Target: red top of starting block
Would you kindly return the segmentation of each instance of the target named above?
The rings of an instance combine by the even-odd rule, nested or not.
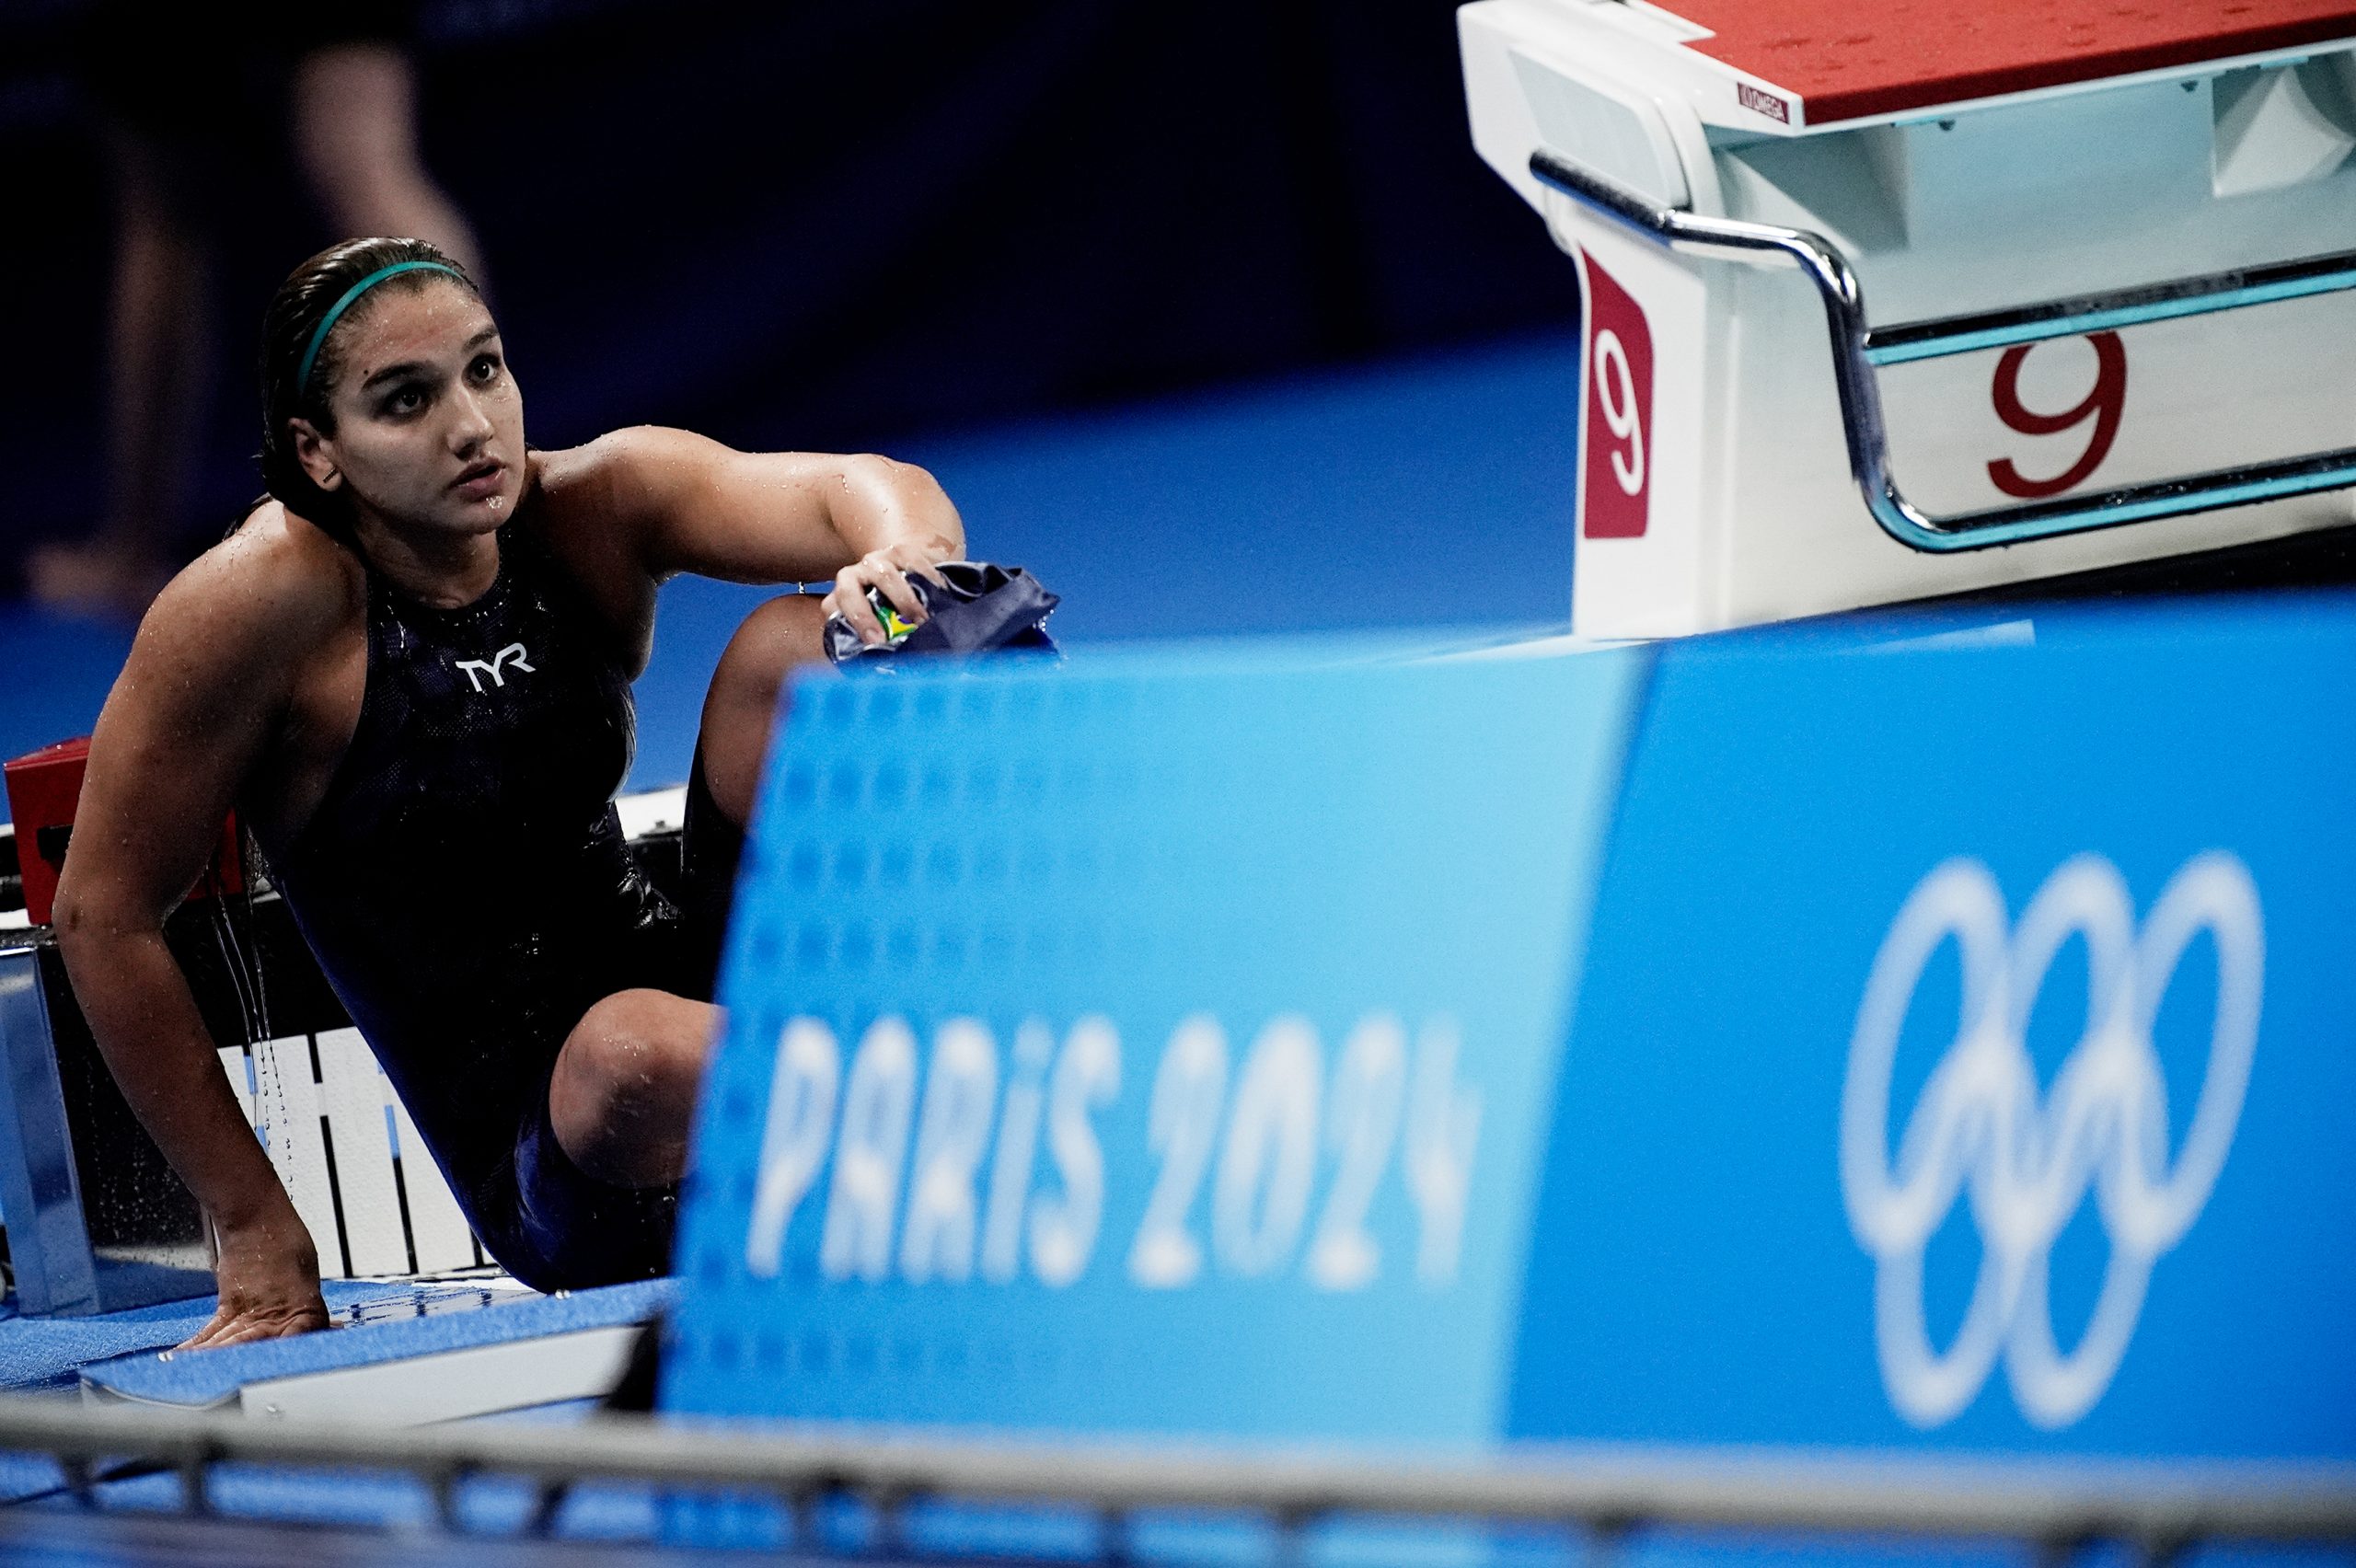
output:
[[[1812,124],[1924,110],[1979,98],[2356,38],[2356,5],[2347,0],[1868,0],[1863,5],[1815,0],[1651,0],[1652,6],[1714,33],[1690,46],[1801,100]]]

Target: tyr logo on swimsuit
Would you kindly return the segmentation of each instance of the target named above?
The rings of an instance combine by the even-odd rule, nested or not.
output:
[[[475,692],[483,691],[483,676],[488,675],[495,688],[504,688],[504,669],[510,668],[520,673],[537,673],[535,667],[527,662],[526,651],[524,644],[516,642],[501,649],[491,660],[457,660],[455,666],[467,674]]]

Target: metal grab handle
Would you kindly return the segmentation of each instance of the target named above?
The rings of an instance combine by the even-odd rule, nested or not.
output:
[[[1958,354],[2356,288],[2356,251],[1992,313],[1868,329],[1861,283],[1842,251],[1817,233],[1697,215],[1657,203],[1541,148],[1530,157],[1530,172],[1542,183],[1643,237],[1681,253],[1748,260],[1779,255],[1793,260],[1815,286],[1824,305],[1851,472],[1873,517],[1890,536],[1916,550],[1944,555],[2356,486],[2356,446],[2127,486],[2092,494],[1934,518],[1907,501],[1889,472],[1887,431],[1876,381],[1876,366]]]

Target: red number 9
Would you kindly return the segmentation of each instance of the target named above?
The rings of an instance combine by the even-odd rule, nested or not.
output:
[[[2092,418],[2095,425],[2086,449],[2066,471],[2050,480],[2026,478],[2008,457],[1988,463],[1990,479],[2006,495],[2025,500],[2050,497],[2068,490],[2086,479],[2108,455],[2119,431],[2126,391],[2127,367],[2123,346],[2116,331],[2103,331],[2088,335],[2098,360],[2094,387],[2081,404],[2058,414],[2041,414],[2027,409],[2019,399],[2019,375],[2033,345],[2019,345],[2007,350],[1998,364],[1992,393],[1996,414],[2010,428],[2027,434],[2044,435],[2064,432]]]

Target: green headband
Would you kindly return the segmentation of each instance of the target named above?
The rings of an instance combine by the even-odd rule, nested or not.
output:
[[[318,358],[329,333],[351,306],[375,284],[398,274],[418,271],[440,271],[466,282],[465,275],[455,267],[442,262],[418,259],[395,263],[368,274],[349,288],[328,311],[313,333],[300,363],[297,379],[298,398],[306,395]]]

